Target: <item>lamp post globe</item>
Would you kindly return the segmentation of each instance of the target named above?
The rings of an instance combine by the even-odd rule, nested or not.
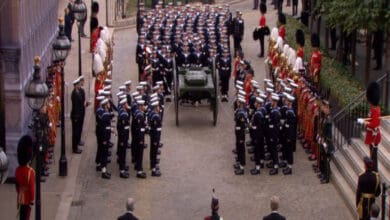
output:
[[[76,0],[76,2],[74,4],[72,9],[76,20],[80,22],[81,21],[86,19],[87,13],[87,7],[84,1],[82,0]]]
[[[46,99],[49,95],[48,87],[47,87],[46,83],[42,82],[40,74],[40,59],[38,56],[34,58],[35,65],[34,66],[34,71],[32,80],[31,80],[27,83],[25,91],[25,95],[27,98],[28,105],[29,105],[31,109],[35,110],[39,110],[44,104]]]
[[[69,51],[71,48],[71,44],[69,40],[65,35],[64,28],[63,19],[61,18],[59,18],[59,32],[57,37],[53,44],[54,60],[55,61],[65,61],[69,53]]]
[[[59,176],[67,176],[67,164],[66,151],[65,128],[65,109],[64,102],[65,100],[64,95],[65,91],[64,89],[65,85],[64,76],[64,62],[68,55],[71,48],[71,44],[69,40],[65,35],[63,22],[63,18],[59,18],[59,32],[57,37],[53,44],[53,56],[54,62],[58,62],[61,68],[61,92],[60,96],[61,102],[61,110],[60,114],[61,128],[61,154],[59,162]]]
[[[38,55],[34,59],[34,71],[32,80],[29,81],[26,87],[25,94],[29,107],[38,113],[38,115],[33,116],[34,120],[34,131],[37,139],[36,156],[36,168],[35,172],[36,172],[35,180],[36,184],[35,207],[35,220],[41,220],[41,188],[40,184],[41,180],[42,159],[41,155],[42,151],[41,142],[42,134],[42,128],[40,124],[39,111],[43,106],[47,97],[49,96],[49,91],[47,85],[41,80],[40,73],[40,59]]]

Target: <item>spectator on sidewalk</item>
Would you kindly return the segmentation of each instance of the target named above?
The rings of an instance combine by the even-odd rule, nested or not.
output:
[[[118,220],[138,220],[138,218],[133,214],[134,210],[134,199],[132,198],[128,198],[126,205],[126,211],[127,209],[126,213],[119,217],[118,216]]]
[[[69,9],[70,8],[65,8],[64,12],[65,14],[65,24],[64,28],[65,34],[69,40],[69,41],[73,41],[72,36],[72,28],[74,20],[74,18],[72,21],[72,14]]]
[[[279,197],[275,196],[272,196],[270,200],[270,202],[271,214],[268,215],[263,217],[263,220],[286,220],[286,218],[278,213],[279,203]]]
[[[32,146],[33,142],[31,137],[25,134],[19,141],[17,149],[17,156],[19,165],[15,172],[15,183],[17,194],[17,205],[19,213],[19,220],[26,220],[30,219],[31,208],[34,204],[35,192],[35,173],[34,169],[29,166],[29,164],[32,158]]]

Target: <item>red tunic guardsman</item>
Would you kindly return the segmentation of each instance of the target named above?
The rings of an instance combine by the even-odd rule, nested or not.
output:
[[[320,41],[319,40],[319,36],[316,34],[312,34],[311,38],[311,42],[313,49],[310,60],[310,77],[318,91],[319,91],[320,79],[321,64],[322,60],[322,55],[320,51],[319,50]]]
[[[370,104],[370,111],[368,115],[369,119],[365,120],[366,132],[365,144],[369,145],[370,151],[370,156],[373,162],[373,170],[378,172],[378,167],[377,156],[378,146],[381,141],[381,135],[379,127],[380,127],[380,121],[381,111],[379,106],[380,96],[380,87],[378,83],[372,81],[367,88],[366,94],[367,100]]]
[[[278,18],[279,26],[279,36],[284,40],[285,40],[286,28],[285,30],[286,19],[285,15],[282,13],[280,13]]]
[[[304,32],[300,29],[299,28],[296,32],[296,42],[298,45],[297,53],[297,57],[301,57],[303,61],[304,57],[304,49],[305,39]]]
[[[24,135],[19,141],[17,150],[17,154],[19,166],[15,172],[15,183],[17,194],[17,201],[19,213],[19,220],[26,220],[30,219],[31,207],[34,203],[35,195],[35,170],[28,165],[31,160],[32,156],[32,140],[30,136]]]

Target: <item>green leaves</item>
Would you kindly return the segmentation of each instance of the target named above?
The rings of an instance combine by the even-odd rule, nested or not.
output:
[[[330,27],[344,27],[344,29],[348,34],[355,30],[362,29],[368,29],[368,31],[376,31],[377,29],[381,29],[388,30],[390,27],[390,10],[388,5],[387,0],[324,0],[318,0],[317,3],[316,8],[320,10],[325,17]]]

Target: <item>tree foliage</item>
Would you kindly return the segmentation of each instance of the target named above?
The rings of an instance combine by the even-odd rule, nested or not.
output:
[[[326,17],[327,23],[330,27],[343,27],[343,31],[344,31],[348,34],[358,29],[366,29],[369,31],[375,31],[379,29],[385,30],[389,30],[390,26],[390,15],[389,0],[317,0],[316,10],[318,10],[321,14],[321,15]]]

